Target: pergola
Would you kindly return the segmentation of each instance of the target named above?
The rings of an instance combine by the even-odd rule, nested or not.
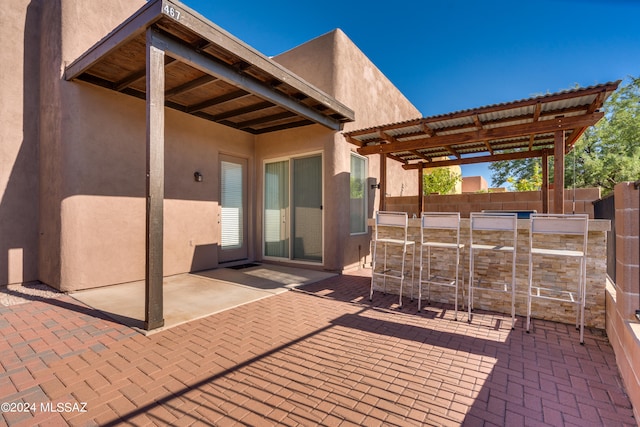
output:
[[[254,134],[261,134],[295,127],[318,124],[335,131],[341,130],[344,123],[354,121],[354,112],[343,104],[233,36],[178,1],[168,0],[152,0],[65,69],[65,80],[82,81],[145,100],[146,104],[147,185],[146,196],[146,264],[145,329],[150,330],[163,326],[163,232],[165,108],[170,108],[230,127]]]
[[[549,185],[548,156],[554,156],[554,189],[564,189],[564,158],[587,128],[598,122],[605,115],[600,110],[604,102],[617,88],[619,81],[583,88],[574,89],[527,99],[368,128],[343,133],[347,141],[358,146],[358,153],[365,155],[379,154],[380,158],[380,209],[385,210],[386,164],[387,157],[402,163],[405,170],[418,170],[419,194],[423,192],[423,169],[478,163],[541,157],[543,181],[542,191],[543,211],[549,213]],[[554,191],[554,213],[564,213],[564,191]],[[418,197],[418,212],[422,211],[422,197]]]

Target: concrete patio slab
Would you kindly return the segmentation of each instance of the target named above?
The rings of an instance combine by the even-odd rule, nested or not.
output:
[[[164,314],[165,326],[149,332],[143,330],[145,299],[145,281],[139,281],[75,292],[69,295],[121,323],[147,333],[153,333],[232,308],[278,294],[292,288],[332,277],[334,273],[275,265],[261,264],[239,269],[223,268],[167,277],[163,279],[164,293]]]

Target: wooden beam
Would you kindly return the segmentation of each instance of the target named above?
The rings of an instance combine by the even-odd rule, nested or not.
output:
[[[388,143],[396,143],[399,141],[392,136],[385,133],[385,132],[381,130],[378,132],[380,138]]]
[[[448,135],[443,135],[408,141],[402,141],[397,143],[362,147],[357,151],[363,155],[405,151],[435,147],[441,147],[458,144],[466,144],[488,140],[525,136],[532,134],[546,133],[592,125],[602,118],[604,114],[599,111],[591,114],[580,116],[565,117],[532,123],[527,123],[496,128],[478,130]]]
[[[564,143],[564,138],[565,130],[557,130],[554,135],[554,213],[559,214],[564,214],[564,160],[565,156]]]
[[[450,146],[445,146],[444,148],[457,158],[460,159],[461,157],[461,155]]]
[[[348,142],[358,146],[358,147],[362,147],[363,146],[363,142],[352,137],[348,135],[344,135]]]
[[[418,215],[422,215],[421,214],[423,210],[424,188],[424,169],[421,161],[420,165],[418,169]]]
[[[133,85],[141,81],[146,78],[146,66],[145,68],[134,72],[122,79],[118,81],[113,83],[112,89],[121,92]],[[173,58],[165,57],[165,70],[170,66],[180,63]]]
[[[165,59],[164,52],[154,45],[151,30],[147,30],[146,39],[146,181],[146,251],[145,274],[145,314],[144,329],[151,330],[164,326],[163,311],[163,219],[164,185],[164,92],[165,77],[164,70]]]
[[[418,157],[419,157],[428,162],[431,162],[431,158],[428,157],[424,155],[416,150],[411,150],[410,153],[415,155]]]
[[[274,107],[274,103],[266,102],[267,101],[259,103],[236,109],[217,114],[210,115],[210,120],[219,121],[230,118],[253,112],[260,110],[263,110],[267,108]]]
[[[253,95],[244,90],[237,90],[232,92],[195,104],[186,108],[186,112],[191,114],[192,113],[217,105],[233,100],[236,100],[240,98],[252,96]]]
[[[588,127],[582,127],[573,130],[567,140],[565,144],[565,154],[568,154],[573,148],[573,147],[582,134],[585,132]]]
[[[169,37],[159,33],[154,33],[154,43],[161,43],[167,54],[205,73],[214,75],[220,79],[238,88],[254,94],[285,109],[315,122],[333,130],[341,130],[342,124],[339,120],[326,116],[314,109],[287,96],[283,93],[270,87],[262,82],[238,71],[232,67],[222,64],[194,51],[190,47],[176,41]]]
[[[430,163],[420,162],[403,165],[403,169],[408,170],[417,169],[421,163],[424,168],[429,168],[453,166],[458,165],[482,163],[488,163],[498,161],[512,160],[541,157],[543,150],[534,150],[532,151],[525,151],[485,156],[471,157],[453,160],[434,160]]]
[[[533,118],[533,122],[538,122],[541,114],[541,108],[542,104],[541,102],[537,102],[534,111]]]
[[[423,133],[427,134],[425,135],[433,136],[435,135],[435,131],[428,126],[424,121],[421,121],[420,123],[420,127]]]
[[[489,141],[487,140],[483,140],[485,141],[482,141],[491,155],[495,154],[494,153],[493,149],[489,143]]]
[[[407,161],[406,161],[402,158],[398,156],[391,154],[386,154],[386,157],[397,161],[404,164],[407,164]]]
[[[315,99],[329,108],[352,121],[356,118],[352,110],[331,96],[315,87],[300,77],[243,42],[213,23],[207,20],[180,2],[168,0],[163,0],[163,4],[170,7],[162,7],[166,18],[171,19],[176,22],[194,32],[204,39],[210,41],[218,47],[234,55],[243,61],[265,72],[276,80],[284,82],[289,86]],[[165,12],[171,9],[179,13],[172,15]],[[317,123],[325,124],[311,117],[306,117]],[[285,98],[289,98],[281,92],[276,92]],[[236,75],[243,73],[233,70]],[[189,45],[187,49],[194,53]],[[237,77],[233,77],[234,81],[237,81]],[[229,69],[233,69],[230,65]]]
[[[242,122],[237,123],[237,126],[239,129],[250,128],[254,126],[274,121],[282,120],[287,119],[292,117],[296,117],[295,113],[289,111],[285,111],[279,113]]]
[[[387,173],[386,169],[386,155],[380,153],[380,180],[379,184],[380,196],[380,203],[379,210],[382,211],[386,210],[386,177]]]
[[[478,130],[483,129],[483,125],[479,119],[479,118],[478,114],[474,114],[472,117],[475,125],[476,126]]]
[[[170,98],[189,91],[199,88],[218,79],[213,76],[209,75],[205,75],[190,81],[166,91],[165,92],[165,98]]]

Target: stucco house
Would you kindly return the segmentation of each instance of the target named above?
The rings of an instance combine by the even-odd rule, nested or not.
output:
[[[292,264],[338,272],[357,266],[369,251],[370,234],[366,222],[378,205],[379,159],[362,157],[341,135],[345,131],[418,117],[420,113],[339,28],[270,59],[177,1],[115,0],[103,3],[78,0],[8,0],[1,11],[0,39],[12,41],[0,61],[1,134],[0,179],[0,285],[39,280],[64,292],[90,288],[164,276],[256,261]],[[389,161],[386,193],[417,192],[415,176],[403,172],[400,163]]]

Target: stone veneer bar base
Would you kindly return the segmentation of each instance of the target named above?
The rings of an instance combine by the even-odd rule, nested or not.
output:
[[[610,230],[610,222],[606,220],[589,220],[585,322],[585,326],[605,330],[606,244],[606,232]],[[528,285],[529,241],[529,220],[518,220],[517,252],[516,261],[516,315],[526,316]],[[546,286],[577,286],[577,265],[570,264],[564,259],[543,258],[537,257],[534,261],[534,283],[542,283]],[[502,254],[484,253],[476,257],[476,272],[488,282],[503,283],[510,281],[511,274],[510,259],[507,263]],[[536,318],[572,324],[576,321],[576,305],[572,304],[534,298],[532,302],[532,318]],[[510,313],[510,296],[502,293],[476,290],[474,294],[474,309],[488,310],[503,313]],[[417,242],[414,275],[415,280],[413,294],[416,299],[418,294],[420,225],[420,219],[409,219],[409,239]],[[465,249],[461,262],[460,278],[465,281],[459,285],[459,302],[466,305],[469,271],[468,250]],[[431,287],[431,300],[435,302],[453,304],[454,300],[450,288]],[[439,259],[435,267],[444,275],[453,273],[452,258],[448,255],[438,256],[435,252],[433,256]],[[469,219],[464,217],[461,221],[461,232],[460,241],[468,247],[469,241]],[[400,265],[401,252],[394,248],[389,248],[388,263]],[[400,281],[388,280],[386,287],[387,293],[398,294]],[[407,274],[403,293],[408,299],[411,295],[411,275],[410,270]],[[571,245],[571,238],[563,238],[554,242],[550,240],[551,244]],[[382,282],[376,281],[374,290],[382,290]],[[407,254],[407,265],[411,267],[411,255]],[[423,300],[426,299],[426,291],[423,285]],[[432,240],[438,240],[436,234]],[[371,219],[370,225],[375,226]]]

